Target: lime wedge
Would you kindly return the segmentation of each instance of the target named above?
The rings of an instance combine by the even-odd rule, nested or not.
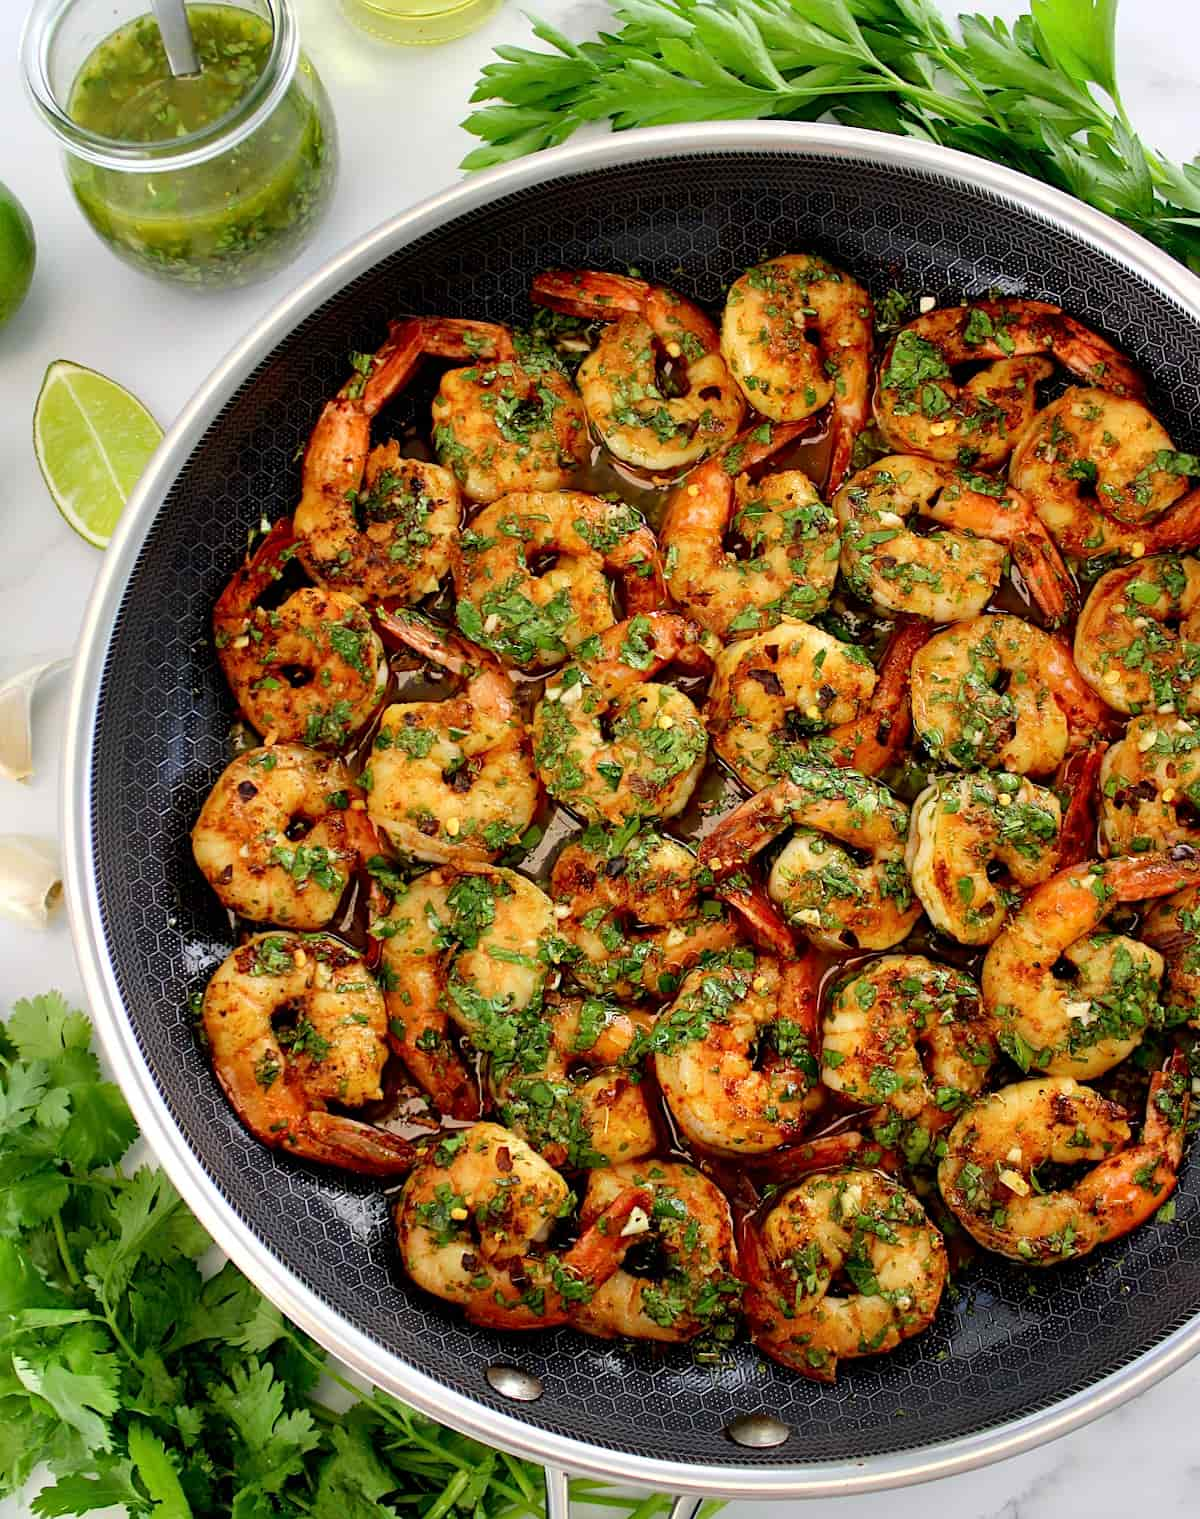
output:
[[[34,446],[40,469],[58,510],[77,533],[98,548],[106,547],[126,502],[162,437],[162,430],[141,402],[116,382],[99,373],[66,360],[58,360],[47,369],[34,411]]]

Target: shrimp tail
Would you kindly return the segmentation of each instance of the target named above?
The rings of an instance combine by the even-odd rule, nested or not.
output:
[[[618,578],[623,592],[626,612],[630,616],[651,613],[670,606],[670,601],[662,561],[654,535],[647,526],[627,534],[606,556],[607,567]]]
[[[1045,676],[1067,717],[1072,748],[1086,747],[1094,741],[1098,733],[1105,734],[1115,731],[1117,726],[1113,712],[1085,681],[1074,661],[1070,650],[1059,636],[1050,636],[1046,651]]]
[[[611,321],[622,315],[642,312],[652,288],[644,281],[619,274],[584,270],[570,271],[548,271],[535,276],[531,288],[532,303],[566,314],[592,320]]]
[[[452,318],[423,318],[421,321],[423,352],[433,357],[461,360],[497,361],[512,358],[514,349],[511,331],[501,325],[477,320]]]
[[[255,602],[271,584],[279,579],[296,540],[292,519],[288,516],[275,522],[262,541],[230,579],[217,601],[213,615],[214,628],[220,629],[223,622],[245,617]]]
[[[1055,781],[1055,789],[1064,802],[1059,838],[1057,868],[1061,870],[1078,865],[1095,853],[1097,828],[1096,797],[1099,773],[1107,745],[1101,742],[1068,755],[1060,766]]]
[[[1146,384],[1141,374],[1125,355],[1100,335],[1060,310],[1050,320],[1055,334],[1054,351],[1064,364],[1083,379],[1119,396],[1140,400],[1146,396]]]
[[[789,803],[796,790],[792,781],[785,779],[746,799],[730,812],[700,846],[698,857],[700,867],[711,871],[718,885],[719,895],[741,916],[754,943],[761,949],[791,962],[796,956],[795,938],[784,916],[760,885],[748,881],[743,874],[745,862],[790,825]]]
[[[486,657],[479,651],[468,651],[467,645],[457,637],[436,626],[420,614],[408,608],[389,608],[380,605],[375,610],[380,630],[392,640],[422,657],[427,661],[460,676],[466,673],[471,663],[477,663]]]
[[[1145,525],[1144,538],[1146,552],[1152,554],[1190,547],[1200,538],[1200,486],[1187,493],[1153,523]]]
[[[829,1170],[853,1163],[862,1163],[863,1150],[868,1150],[873,1160],[877,1153],[880,1158],[875,1163],[878,1169],[893,1171],[898,1169],[895,1156],[890,1151],[881,1151],[878,1146],[858,1130],[848,1130],[840,1133],[824,1135],[770,1153],[760,1158],[749,1158],[757,1176],[767,1176],[772,1182],[781,1183],[793,1181],[815,1172]]]
[[[745,886],[740,884],[727,886],[720,895],[742,919],[752,941],[759,949],[782,958],[793,956],[796,950],[795,938],[785,918],[760,885]]]
[[[832,408],[831,433],[831,446],[825,484],[826,498],[832,497],[852,471],[855,442],[866,426],[869,410],[869,395],[865,390],[861,397],[835,397]]]
[[[580,1280],[586,1282],[594,1289],[604,1284],[618,1269],[628,1250],[641,1231],[633,1229],[625,1231],[636,1208],[648,1216],[653,1206],[654,1194],[650,1188],[642,1186],[627,1187],[583,1233],[563,1258],[562,1263]]]
[[[393,1177],[408,1174],[417,1159],[417,1152],[411,1143],[398,1135],[340,1114],[310,1110],[291,1135],[295,1142],[288,1145],[289,1152],[365,1175],[380,1177]]]
[[[818,413],[799,420],[786,422],[757,421],[755,425],[742,431],[700,468],[719,468],[726,477],[731,479],[772,458],[797,439],[814,431],[817,425]]]
[[[912,659],[934,633],[933,624],[922,618],[905,615],[897,618],[880,664],[876,686],[862,716],[829,732],[830,762],[843,768],[850,768],[869,776],[877,775],[898,759],[908,740],[911,728],[911,714],[909,698]]]
[[[1113,859],[1097,867],[1103,877],[1104,884],[1117,900],[1122,902],[1137,901],[1164,896],[1200,882],[1200,850],[1188,843],[1179,843],[1166,850],[1151,854],[1129,856]]]
[[[1075,587],[1057,547],[1038,517],[1030,509],[1027,525],[1014,535],[1008,546],[1011,558],[1031,596],[1040,608],[1050,627],[1059,628],[1075,617],[1078,611],[1078,599]]]
[[[374,356],[371,368],[364,382],[358,374],[340,392],[341,397],[352,396],[357,387],[361,385],[359,405],[363,414],[369,419],[374,417],[384,405],[407,386],[426,352],[424,319],[412,318],[389,324],[389,338]]]
[[[402,1061],[410,1074],[442,1114],[463,1121],[479,1119],[482,1110],[479,1091],[466,1066],[450,1042],[444,1025],[436,1027],[427,1020],[416,1017],[403,1001],[403,993],[386,993],[389,1014],[388,1042],[394,1052]]]
[[[676,612],[653,610],[616,624],[600,635],[600,653],[596,658],[584,662],[589,676],[611,699],[631,686],[650,680],[670,663],[690,673],[706,673],[712,669],[717,645],[715,638],[698,624]]]

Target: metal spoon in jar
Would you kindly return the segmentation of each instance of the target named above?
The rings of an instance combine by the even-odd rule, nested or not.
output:
[[[176,77],[186,77],[200,74],[201,66],[194,43],[187,15],[185,0],[153,0],[153,11],[159,28],[171,73]]]

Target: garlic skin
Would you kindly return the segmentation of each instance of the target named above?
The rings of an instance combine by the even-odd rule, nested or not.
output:
[[[63,891],[57,845],[49,839],[27,835],[0,835],[0,914],[26,927],[44,931],[48,926],[52,912],[61,903]]]
[[[66,668],[71,662],[69,656],[50,656],[41,658],[32,665],[15,673],[0,683],[0,775],[14,781],[25,782],[32,776],[32,702],[37,687],[44,678]]]

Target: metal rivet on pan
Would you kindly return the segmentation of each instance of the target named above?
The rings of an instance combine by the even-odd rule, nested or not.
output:
[[[789,1438],[791,1431],[787,1425],[769,1415],[757,1414],[738,1416],[727,1425],[724,1432],[732,1441],[744,1447],[767,1448],[780,1445]]]
[[[502,1396],[514,1401],[531,1402],[538,1400],[543,1394],[544,1389],[541,1380],[535,1375],[512,1365],[500,1363],[487,1367],[486,1378],[493,1389]]]

